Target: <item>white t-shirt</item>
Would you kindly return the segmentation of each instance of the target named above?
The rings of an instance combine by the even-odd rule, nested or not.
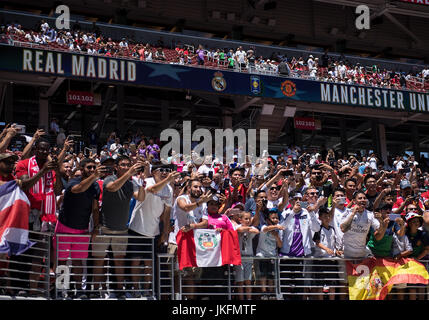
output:
[[[185,194],[178,197],[177,198],[172,209],[171,218],[175,220],[174,227],[174,234],[169,236],[169,243],[176,243],[175,239],[181,227],[191,223],[199,223],[203,219],[208,220],[207,209],[207,204],[205,203],[198,207],[188,212],[181,209],[178,205],[178,199],[185,199],[186,203],[190,205],[191,201],[189,195]]]
[[[397,172],[398,170],[403,168],[404,162],[401,160],[397,161],[399,160],[395,160],[393,163],[393,164],[396,169]]]
[[[129,229],[145,236],[152,237],[156,236],[160,234],[159,226],[160,218],[164,210],[164,205],[170,207],[172,206],[173,200],[173,191],[170,185],[166,185],[161,191],[156,194],[152,193],[146,191],[145,201],[137,201],[130,220]],[[145,179],[146,184],[145,191],[152,185],[156,184],[154,178]]]
[[[362,214],[358,213],[354,216],[349,230],[345,232],[343,237],[344,249],[344,254],[345,258],[366,258],[371,251],[366,246],[367,241],[366,241],[368,233],[371,227],[376,231],[380,225],[378,220],[374,216],[373,212],[369,211],[365,209]],[[343,215],[342,224],[353,211],[349,210]]]
[[[321,226],[320,232],[316,232],[315,237],[319,238],[320,243],[325,246],[334,251],[335,251],[336,247],[337,247],[336,234],[335,230],[333,227],[329,227],[329,229],[324,228],[326,227]],[[314,256],[317,257],[332,257],[336,254],[332,255],[328,254],[327,252],[316,245],[315,244],[314,251]]]
[[[246,54],[245,51],[243,51],[237,50],[235,54],[235,55],[237,58],[238,63],[243,63],[245,62],[245,58]]]
[[[334,216],[330,224],[335,230],[338,240],[340,248],[343,249],[343,238],[344,234],[341,229],[340,227],[342,220],[343,217],[345,213],[350,211],[350,209],[345,207],[343,208],[345,209],[341,210],[339,208],[335,208],[334,215]]]
[[[368,159],[369,165],[372,169],[377,170],[377,163],[376,158],[372,157]]]

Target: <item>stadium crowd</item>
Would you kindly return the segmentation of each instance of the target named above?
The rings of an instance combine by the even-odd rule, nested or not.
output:
[[[414,70],[407,72],[400,70],[387,70],[376,65],[363,66],[358,63],[354,64],[350,62],[342,55],[338,58],[331,57],[327,51],[319,57],[315,57],[311,54],[306,57],[288,57],[280,53],[273,52],[270,57],[258,56],[256,49],[251,45],[247,51],[241,46],[237,48],[205,48],[201,45],[190,45],[177,43],[175,49],[167,48],[161,37],[156,43],[143,44],[124,38],[116,41],[109,37],[104,37],[99,30],[92,32],[82,31],[77,24],[72,30],[58,30],[42,19],[36,30],[24,30],[19,23],[11,23],[1,26],[2,42],[7,42],[13,44],[30,43],[54,50],[60,50],[112,57],[117,57],[158,62],[197,65],[211,68],[228,69],[244,72],[270,74],[278,74],[286,76],[305,78],[321,81],[350,84],[356,84],[395,89],[406,89],[424,92],[429,89],[429,66],[423,67],[419,70]]]
[[[429,253],[429,177],[427,160],[401,154],[384,163],[373,153],[366,155],[342,155],[330,149],[304,150],[297,146],[287,146],[279,156],[267,155],[255,162],[246,155],[244,163],[238,163],[239,150],[235,150],[234,162],[227,163],[222,159],[207,158],[200,164],[173,152],[164,164],[160,159],[161,144],[154,138],[146,138],[141,130],[121,135],[112,132],[101,148],[76,152],[73,139],[64,136],[51,145],[46,136],[53,133],[39,129],[22,151],[9,151],[10,143],[20,132],[15,125],[7,125],[0,135],[0,180],[2,184],[15,180],[26,193],[31,204],[29,230],[48,232],[52,234],[54,241],[60,241],[58,259],[60,264],[66,261],[70,250],[77,268],[81,268],[88,257],[103,257],[109,244],[99,240],[97,235],[122,235],[155,237],[155,252],[175,253],[177,249],[176,236],[179,231],[186,232],[195,229],[235,230],[238,235],[243,263],[233,269],[240,299],[254,299],[251,285],[256,281],[262,288],[260,299],[272,299],[269,284],[273,282],[274,267],[270,260],[252,259],[252,257],[332,258],[324,263],[341,266],[341,258],[360,260],[370,256],[398,259],[410,257],[424,261]],[[114,257],[123,258],[127,250],[134,259],[130,275],[135,283],[139,283],[139,259],[147,253],[139,252],[140,238],[112,238],[110,240]],[[186,268],[183,276],[193,284],[201,277],[202,268]],[[118,295],[128,294],[119,290],[124,280],[122,267],[118,258]],[[101,264],[93,265],[96,283],[103,285]],[[5,291],[11,295],[32,295],[35,283],[30,283],[30,288],[17,292]],[[426,289],[397,288],[410,294],[410,299],[417,299],[416,291]],[[304,276],[303,265],[298,263],[293,267],[298,278]],[[81,234],[92,234],[92,248],[89,249],[89,237],[75,237]],[[87,298],[89,294],[80,287],[79,298]],[[131,297],[139,297],[138,288],[133,287]],[[326,290],[336,291],[322,278]],[[20,256],[11,256],[10,263],[20,260]],[[37,271],[38,264],[33,261],[32,271]],[[54,121],[50,128],[56,131],[57,125]],[[26,277],[18,272],[14,278]],[[321,288],[317,297],[323,298]],[[94,141],[87,146],[99,143]],[[114,291],[109,297],[115,297]]]

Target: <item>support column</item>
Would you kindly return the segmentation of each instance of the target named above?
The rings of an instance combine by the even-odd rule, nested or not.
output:
[[[117,94],[117,127],[119,131],[121,136],[124,136],[125,132],[124,131],[125,127],[124,118],[124,88],[121,84],[116,86]]]
[[[387,164],[387,147],[385,129],[385,125],[383,124],[378,124],[378,129],[380,148],[380,154],[378,154],[379,159],[380,159],[385,163],[383,164]]]
[[[167,100],[162,100],[161,107],[161,126],[160,131],[169,128],[169,120],[170,122],[169,115],[169,108],[170,102]]]
[[[420,154],[419,137],[419,133],[418,126],[416,125],[412,125],[411,128],[411,136],[412,142],[413,152],[415,159],[415,161],[419,162],[420,158]]]
[[[8,83],[6,87],[5,104],[5,122],[8,123],[12,123],[13,121],[13,83]]]
[[[39,119],[38,124],[39,128],[43,128],[47,133],[49,130],[49,102],[48,98],[45,98],[41,96],[39,98]]]
[[[371,149],[378,155],[376,156],[380,156],[381,152],[380,144],[380,140],[378,128],[378,122],[377,120],[371,120],[372,128],[371,134],[372,133],[373,146]]]
[[[340,120],[340,130],[341,148],[341,152],[343,157],[348,154],[347,135],[346,120],[342,118]]]

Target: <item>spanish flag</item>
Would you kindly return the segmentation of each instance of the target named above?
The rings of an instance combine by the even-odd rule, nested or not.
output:
[[[406,283],[413,284],[429,284],[429,275],[424,265],[413,259],[405,258],[397,260],[381,258],[376,258],[372,257],[364,260],[359,264],[353,264],[347,260],[347,270],[349,289],[349,294],[350,300],[384,300],[387,295],[391,290],[394,284],[402,284]]]

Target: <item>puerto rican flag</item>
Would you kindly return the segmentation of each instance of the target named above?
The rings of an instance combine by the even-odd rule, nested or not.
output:
[[[176,242],[178,247],[178,253],[179,269],[181,270],[186,267],[212,267],[221,266],[226,264],[241,265],[241,257],[237,231],[233,230],[222,230],[221,232],[211,229],[195,229],[188,232],[179,231],[176,238]]]
[[[25,193],[20,188],[15,181],[10,181],[0,186],[0,253],[6,253],[9,255],[19,255],[35,244],[34,242],[29,241],[28,234],[30,203]]]

